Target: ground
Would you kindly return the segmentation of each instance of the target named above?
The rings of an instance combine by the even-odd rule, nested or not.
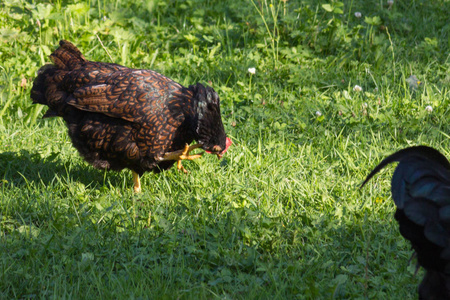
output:
[[[376,176],[362,191],[358,187],[373,167],[389,154],[408,145],[432,145],[449,157],[449,19],[450,1],[330,1],[145,1],[42,1],[8,0],[0,6],[0,58],[1,64],[0,95],[0,298],[144,299],[148,298],[303,299],[409,299],[417,297],[417,286],[424,271],[416,273],[410,245],[400,236],[393,215],[395,208],[388,190],[393,167]],[[40,119],[47,108],[31,104],[29,93],[38,68],[45,63],[60,39],[68,39],[78,46],[89,60],[113,62],[136,68],[153,69],[185,85],[201,82],[212,86],[220,95],[223,121],[233,145],[220,161],[212,154],[183,164],[189,174],[172,169],[159,174],[145,174],[142,178],[142,194],[134,194],[131,171],[107,172],[96,170],[83,161],[73,147],[61,119]],[[420,83],[410,79],[413,74]]]

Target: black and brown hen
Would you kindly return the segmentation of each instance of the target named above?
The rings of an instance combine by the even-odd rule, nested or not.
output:
[[[131,69],[117,64],[88,61],[72,43],[62,40],[59,47],[50,56],[53,64],[44,66],[39,70],[31,91],[33,103],[45,104],[50,108],[43,117],[61,116],[66,123],[72,143],[87,162],[100,169],[119,170],[126,168],[132,170],[135,192],[141,191],[140,176],[147,171],[157,172],[170,168],[176,160],[178,168],[185,171],[181,164],[181,160],[199,158],[201,154],[189,155],[190,150],[200,148],[221,158],[232,142],[226,135],[221,118],[219,96],[214,90],[199,83],[186,87],[152,70],[138,69]],[[189,147],[188,144],[195,140],[199,143]]]
[[[438,150],[425,146],[417,146],[401,150],[391,155],[382,161],[368,176],[362,185],[363,186],[378,172],[391,162],[399,162],[391,181],[391,191],[393,199],[397,207],[395,218],[399,224],[400,234],[411,242],[417,256],[418,264],[426,270],[426,274],[419,287],[419,299],[450,299],[450,163]]]

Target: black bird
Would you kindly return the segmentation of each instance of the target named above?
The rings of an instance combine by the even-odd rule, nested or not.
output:
[[[417,256],[418,264],[425,269],[426,273],[419,287],[419,299],[450,299],[450,162],[438,151],[428,146],[416,146],[401,150],[384,159],[367,177],[361,187],[365,185],[374,175],[387,165],[393,162],[399,162],[391,181],[391,191],[396,207],[395,218],[399,224],[399,230],[403,237],[409,240]]]

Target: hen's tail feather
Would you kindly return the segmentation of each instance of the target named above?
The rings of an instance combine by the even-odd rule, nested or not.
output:
[[[75,68],[77,64],[86,60],[83,55],[77,47],[70,42],[61,39],[60,43],[60,47],[53,52],[50,56],[51,59],[57,68],[63,70],[70,70]]]
[[[30,95],[33,103],[37,103],[46,105],[48,104],[46,95],[46,91],[48,86],[48,78],[52,78],[56,71],[56,66],[49,64],[42,66],[38,71],[38,75],[34,80],[32,89]]]
[[[393,162],[399,162],[405,159],[413,156],[417,156],[421,157],[426,158],[450,170],[450,163],[445,156],[435,149],[427,146],[414,146],[412,147],[406,148],[398,151],[384,159],[381,163],[376,166],[373,170],[366,178],[362,184],[360,188],[361,188],[376,174],[389,164]]]
[[[362,185],[363,186],[378,172],[388,164],[397,161],[399,163],[392,177],[391,187],[392,197],[397,207],[395,215],[402,236],[409,240],[416,253],[418,262],[427,272],[419,288],[419,299],[450,299],[450,170],[450,164],[446,157],[436,150],[425,146],[417,146],[401,150],[384,159],[366,178]]]
[[[53,52],[50,57],[54,64],[49,64],[45,65],[38,70],[38,75],[33,83],[33,87],[31,91],[31,98],[33,102],[49,106],[50,108],[43,117],[44,118],[58,116],[58,112],[59,102],[67,95],[62,91],[58,90],[57,85],[62,79],[65,72],[76,68],[79,63],[86,61],[86,60],[80,51],[71,43],[67,41],[61,40],[60,43],[60,47]]]

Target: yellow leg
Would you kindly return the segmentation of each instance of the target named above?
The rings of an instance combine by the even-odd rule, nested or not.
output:
[[[136,193],[140,193],[141,191],[141,187],[139,174],[135,173],[137,172],[132,171],[134,187],[134,192]]]
[[[186,144],[185,148],[181,150],[174,151],[169,153],[166,153],[162,159],[159,160],[161,161],[176,160],[177,162],[177,169],[187,173],[187,170],[182,166],[181,161],[184,160],[191,160],[199,158],[203,155],[201,154],[189,155],[189,152],[193,150],[201,147],[201,145],[197,144],[190,146]]]

